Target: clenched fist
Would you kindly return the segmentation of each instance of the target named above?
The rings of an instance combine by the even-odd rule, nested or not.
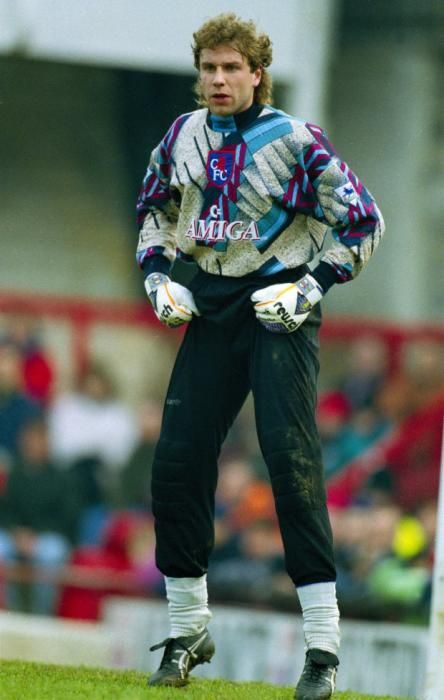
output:
[[[145,279],[145,287],[148,295],[157,317],[161,322],[169,327],[176,327],[188,322],[192,319],[193,314],[200,315],[194,301],[192,293],[185,287],[175,282],[171,281],[167,275],[160,273],[152,273]]]
[[[277,333],[289,333],[295,331],[307,318],[314,305],[320,301],[323,295],[321,287],[309,273],[295,283],[287,283],[271,285],[255,292],[251,296],[251,300],[254,304],[254,309],[257,317],[267,330]]]

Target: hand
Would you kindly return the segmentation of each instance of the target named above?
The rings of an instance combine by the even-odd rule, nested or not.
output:
[[[192,319],[193,314],[200,315],[194,301],[192,293],[185,287],[170,280],[167,275],[160,273],[152,273],[145,279],[145,287],[148,295],[157,317],[161,322],[169,327],[176,327],[188,322]]]
[[[295,331],[306,319],[315,304],[319,302],[323,295],[322,289],[317,282],[309,273],[295,283],[274,284],[256,291],[251,296],[257,318],[267,330],[277,333],[289,333]]]

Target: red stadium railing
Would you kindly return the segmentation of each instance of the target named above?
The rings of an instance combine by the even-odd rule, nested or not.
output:
[[[62,297],[0,290],[0,313],[29,315],[41,318],[59,319],[69,321],[73,327],[73,348],[74,366],[79,370],[84,367],[88,357],[88,344],[90,331],[94,324],[103,323],[144,328],[155,326],[157,332],[170,331],[158,323],[148,302]],[[444,343],[444,325],[435,323],[421,324],[403,324],[377,319],[337,316],[324,319],[322,327],[322,338],[329,341],[344,342],[355,339],[360,334],[376,335],[386,342],[390,351],[391,370],[398,366],[400,351],[404,344],[413,340],[426,338]],[[181,328],[174,332],[181,334]]]
[[[98,323],[103,323],[141,327],[149,327],[156,324],[156,331],[162,332],[167,330],[158,322],[152,309],[148,303],[114,300],[91,299],[67,297],[61,297],[4,291],[0,291],[0,313],[26,315],[38,318],[69,321],[73,326],[72,341],[72,349],[73,363],[77,374],[81,374],[87,363],[89,354],[88,350],[91,328]]]

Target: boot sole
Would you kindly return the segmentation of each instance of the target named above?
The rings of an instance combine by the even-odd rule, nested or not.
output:
[[[152,682],[148,681],[148,687],[182,687],[186,686],[189,682],[188,678],[186,679],[170,679],[172,680],[164,679],[160,680],[162,681],[152,683]]]

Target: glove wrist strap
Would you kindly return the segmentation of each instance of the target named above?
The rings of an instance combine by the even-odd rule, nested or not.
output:
[[[308,273],[297,282],[297,287],[310,303],[313,306],[321,300],[323,296],[323,292],[318,282],[309,274]]]
[[[170,282],[170,278],[164,273],[154,272],[147,276],[144,283],[148,296],[149,296],[160,286],[169,282]]]

